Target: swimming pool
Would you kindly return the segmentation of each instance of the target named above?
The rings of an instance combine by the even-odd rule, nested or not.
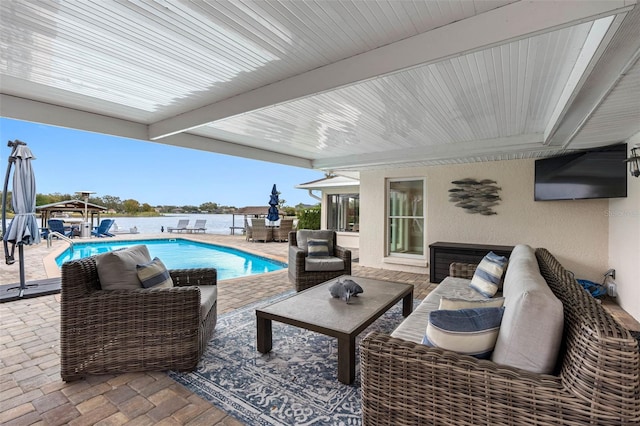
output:
[[[115,250],[140,244],[146,245],[152,258],[159,257],[168,269],[182,269],[212,267],[217,268],[217,278],[220,280],[281,270],[287,266],[287,264],[251,254],[237,249],[211,244],[198,242],[177,238],[175,239],[133,240],[121,241],[107,241],[80,243],[74,243],[73,251],[69,248],[55,259],[58,266],[70,260],[79,259]]]

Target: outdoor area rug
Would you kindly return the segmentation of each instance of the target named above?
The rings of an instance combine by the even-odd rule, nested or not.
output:
[[[215,332],[196,370],[190,373],[169,372],[170,377],[247,425],[361,425],[361,406],[359,362],[356,371],[356,379],[353,385],[342,384],[337,379],[337,339],[273,321],[273,348],[269,354],[260,354],[256,348],[256,324],[255,309],[290,296],[295,292],[291,291],[219,316]],[[401,300],[359,336],[358,341],[372,330],[391,332],[403,320]]]

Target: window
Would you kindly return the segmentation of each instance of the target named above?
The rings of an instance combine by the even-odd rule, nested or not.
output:
[[[388,181],[388,225],[387,230],[388,256],[424,257],[425,250],[424,246],[425,236],[425,179],[395,179]]]
[[[327,229],[339,231],[355,232],[359,232],[359,194],[329,194],[327,197]]]

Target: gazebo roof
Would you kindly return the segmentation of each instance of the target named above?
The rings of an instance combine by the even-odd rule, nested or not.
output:
[[[73,199],[71,200],[62,201],[39,206],[36,206],[36,212],[49,211],[49,212],[56,211],[84,211],[85,207],[85,202],[82,200]],[[86,202],[88,212],[103,212],[107,210],[106,207],[91,203]]]
[[[237,215],[264,215],[266,216],[268,214],[269,206],[248,206],[240,208],[234,213]]]

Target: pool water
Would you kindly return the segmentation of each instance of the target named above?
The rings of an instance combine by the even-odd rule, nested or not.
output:
[[[175,239],[133,240],[111,242],[107,241],[80,243],[74,243],[73,251],[69,248],[55,259],[59,267],[65,262],[140,244],[146,245],[152,258],[159,257],[168,269],[183,269],[213,267],[217,269],[217,279],[221,280],[281,270],[287,266],[283,263],[258,256],[236,249],[212,244],[197,242],[177,238]]]

